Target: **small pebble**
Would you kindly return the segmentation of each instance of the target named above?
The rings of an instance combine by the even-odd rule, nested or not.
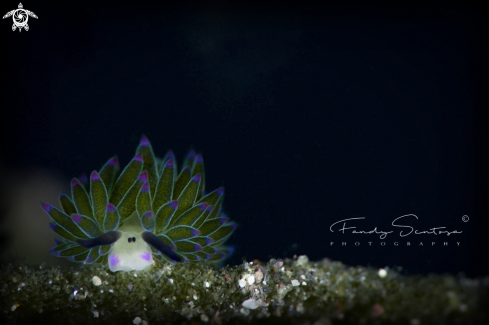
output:
[[[244,279],[240,279],[238,283],[239,283],[239,286],[243,288],[244,286],[245,288],[246,282]]]
[[[133,324],[140,324],[141,322],[141,318],[139,317],[135,317],[133,321]]]
[[[298,257],[297,264],[299,266],[303,266],[307,265],[307,264],[309,261],[308,257],[306,255],[302,255]]]
[[[292,280],[291,281],[292,286],[299,286],[300,284],[300,282],[298,280],[294,279]]]
[[[255,300],[250,298],[250,299],[244,301],[242,305],[243,305],[243,307],[250,309],[255,309],[259,307],[259,305]]]
[[[92,280],[93,285],[98,286],[100,286],[102,283],[101,279],[97,276],[93,276],[91,280]]]
[[[379,277],[384,278],[387,276],[387,271],[384,269],[379,269],[378,273]]]

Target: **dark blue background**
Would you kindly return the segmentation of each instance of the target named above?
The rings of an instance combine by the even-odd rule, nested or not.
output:
[[[99,168],[111,155],[118,154],[124,164],[130,161],[142,133],[149,137],[157,154],[163,156],[170,147],[181,161],[191,146],[204,154],[209,190],[222,185],[226,188],[225,210],[240,226],[229,242],[238,246],[231,263],[239,263],[243,255],[249,260],[305,254],[315,260],[327,257],[353,265],[401,265],[411,273],[463,271],[470,276],[487,274],[487,183],[487,119],[484,111],[487,98],[487,17],[481,8],[463,3],[419,8],[370,6],[318,7],[280,3],[236,5],[183,3],[171,6],[144,3],[104,5],[91,4],[59,6],[45,2],[23,3],[40,17],[29,21],[30,31],[11,32],[11,20],[1,20],[2,94],[1,163],[10,168],[44,167],[60,171],[67,179]],[[421,230],[441,226],[464,232],[458,236],[410,235],[411,247],[405,247],[397,234],[391,234],[380,248],[378,236],[331,234],[329,226],[340,219],[366,217],[358,226],[368,231],[376,226],[387,231],[393,219],[412,212],[421,219],[408,223]],[[463,214],[470,217],[468,224],[461,221]],[[13,9],[17,4],[12,3],[2,11]],[[449,247],[440,247],[443,241],[449,241]],[[391,245],[399,239],[400,247]]]

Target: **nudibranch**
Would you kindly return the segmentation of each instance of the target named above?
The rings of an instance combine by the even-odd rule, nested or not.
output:
[[[157,262],[185,262],[206,261],[219,262],[231,254],[234,247],[223,245],[236,228],[236,224],[228,219],[222,211],[224,189],[221,187],[207,194],[204,189],[205,183],[204,166],[202,156],[191,150],[186,157],[180,172],[178,174],[175,155],[170,150],[163,159],[156,158],[149,140],[143,135],[133,158],[120,174],[118,157],[113,157],[98,171],[92,171],[89,181],[86,177],[74,178],[71,182],[71,197],[65,194],[60,195],[60,209],[41,201],[42,207],[51,218],[50,228],[62,239],[55,239],[56,246],[49,251],[57,256],[68,258],[73,261],[88,264],[99,263],[108,264],[111,271],[142,270]]]

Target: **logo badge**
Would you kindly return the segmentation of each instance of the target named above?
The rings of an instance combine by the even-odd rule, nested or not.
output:
[[[7,18],[11,16],[12,16],[13,20],[12,31],[16,31],[17,27],[20,33],[23,27],[27,32],[29,29],[29,27],[27,23],[28,21],[28,17],[30,16],[37,19],[38,17],[31,11],[23,9],[23,7],[22,3],[19,3],[18,8],[9,12],[3,16],[3,19]]]

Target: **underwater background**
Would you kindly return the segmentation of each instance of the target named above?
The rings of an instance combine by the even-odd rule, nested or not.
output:
[[[10,19],[1,20],[2,73],[0,178],[1,184],[0,236],[4,260],[21,259],[27,263],[56,265],[67,262],[49,255],[54,236],[38,201],[56,202],[59,192],[68,191],[70,179],[99,168],[110,157],[118,155],[123,165],[128,164],[143,133],[150,139],[156,155],[161,157],[171,148],[180,163],[191,148],[204,154],[207,188],[225,187],[224,211],[240,225],[228,242],[237,248],[227,263],[234,265],[246,261],[307,255],[311,261],[326,257],[351,265],[402,267],[408,274],[461,273],[474,277],[488,274],[487,250],[489,226],[487,219],[488,147],[485,79],[487,75],[487,14],[471,3],[417,8],[360,4],[318,7],[288,3],[234,3],[202,1],[173,4],[150,3],[116,4],[84,3],[61,6],[53,2],[23,2],[24,8],[33,11],[39,18],[29,18],[30,31],[12,32]],[[463,233],[447,235],[421,234],[402,237],[391,224],[395,218],[410,214],[397,224],[409,225],[424,232],[436,226]],[[355,234],[330,227],[339,220],[365,217],[347,225],[363,230],[395,231],[382,240],[378,234]],[[6,2],[1,7],[4,12],[17,8],[18,3]]]

